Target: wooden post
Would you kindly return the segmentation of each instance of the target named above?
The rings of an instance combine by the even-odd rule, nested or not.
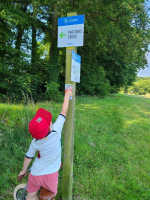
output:
[[[74,50],[77,54],[77,47],[67,47],[66,50],[66,65],[65,80],[65,84],[72,84],[73,86],[73,93],[72,100],[69,101],[69,106],[68,110],[64,127],[64,144],[63,163],[63,171],[62,190],[62,199],[65,200],[72,200],[72,195],[73,175],[73,163],[74,143],[74,129],[75,109],[75,99],[76,83],[71,81],[71,66],[72,50]],[[70,13],[68,13],[67,16],[73,16],[78,15],[74,12]]]

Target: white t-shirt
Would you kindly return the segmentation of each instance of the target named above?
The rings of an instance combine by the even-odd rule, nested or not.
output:
[[[58,171],[60,167],[61,163],[61,133],[65,120],[65,116],[64,116],[60,114],[54,124],[52,124],[52,131],[44,138],[39,140],[35,139],[33,139],[27,152],[26,155],[27,158],[34,158],[36,151],[39,151],[40,157],[41,158],[36,157],[35,160],[32,165],[31,170],[31,174],[36,176],[41,175],[51,174]]]

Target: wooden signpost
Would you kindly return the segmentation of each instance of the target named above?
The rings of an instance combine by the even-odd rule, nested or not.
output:
[[[75,110],[75,100],[76,82],[71,81],[71,71],[72,53],[72,49],[76,54],[77,52],[77,46],[83,46],[84,24],[84,15],[79,15],[79,16],[74,12],[67,14],[67,17],[59,18],[58,21],[58,47],[66,47],[66,63],[65,80],[65,84],[70,84],[72,85],[73,93],[72,100],[70,100],[68,110],[64,127],[64,137],[63,166],[63,170],[62,191],[62,199],[65,200],[72,200],[72,196],[73,176],[73,165],[74,143],[74,132]]]

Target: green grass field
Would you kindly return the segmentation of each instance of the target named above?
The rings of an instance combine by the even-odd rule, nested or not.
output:
[[[73,199],[82,200],[150,200],[150,100],[144,98],[131,95],[119,94],[114,94],[104,98],[90,97],[85,96],[76,98],[75,130],[74,149],[74,167],[73,190]],[[36,110],[40,107],[42,107],[51,111],[54,117],[52,118],[55,120],[61,109],[61,103],[54,102],[50,103],[46,102],[28,106],[18,105],[19,106],[12,105],[0,104],[0,200],[12,200],[13,189],[18,184],[16,180],[18,174],[22,167],[23,159],[32,138],[28,132],[28,124],[30,120],[34,115]],[[60,168],[58,192],[56,200],[61,200],[62,169]],[[26,179],[21,182],[26,182],[27,178]]]

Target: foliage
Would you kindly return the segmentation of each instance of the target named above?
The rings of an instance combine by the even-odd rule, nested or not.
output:
[[[103,97],[109,93],[109,82],[106,78],[105,76],[105,72],[102,66],[99,66],[98,63],[92,62],[88,63],[84,62],[86,63],[83,63],[81,72],[82,74],[81,84],[77,84],[78,95],[79,94],[86,94],[94,96],[95,95]]]
[[[0,100],[16,99],[21,102],[22,94],[19,89],[24,91],[28,96],[32,95],[35,101],[41,100],[47,96],[45,86],[53,83],[61,87],[55,87],[57,93],[64,91],[65,67],[65,49],[57,49],[57,25],[58,17],[68,16],[66,14],[74,10],[78,15],[85,14],[84,43],[84,47],[78,47],[78,54],[82,57],[81,76],[81,83],[77,85],[78,94],[86,94],[104,96],[109,92],[117,92],[122,87],[130,85],[135,80],[138,70],[143,68],[147,65],[147,61],[145,55],[148,50],[148,46],[150,37],[149,24],[147,5],[147,0],[129,0],[109,1],[111,0],[73,1],[64,0],[58,1],[55,0],[51,1],[32,0],[24,1],[2,0],[0,4],[0,92]],[[26,78],[30,76],[31,82]]]
[[[59,101],[63,99],[63,97],[61,93],[58,88],[59,88],[59,84],[55,82],[51,82],[51,83],[47,85],[47,91],[45,93],[45,98],[46,100],[50,100]]]
[[[85,43],[91,44],[88,49],[92,50],[93,55],[93,60],[97,60],[99,64],[103,66],[105,70],[106,78],[110,81],[111,89],[116,90],[122,86],[130,84],[135,79],[138,68],[142,68],[146,65],[145,54],[148,49],[148,39],[146,43],[142,42],[144,34],[146,38],[149,37],[149,31],[147,28],[146,17],[146,13],[144,13],[144,7],[140,3],[136,1],[133,4],[133,1],[117,1],[113,2],[107,1],[105,9],[102,4],[97,4],[95,3],[92,7],[88,6],[90,10],[87,19],[88,23],[93,30],[88,32],[90,33],[85,36]],[[137,8],[139,13],[142,12],[142,20],[140,17],[140,21],[138,15],[135,17]],[[132,22],[139,19],[138,25]],[[109,13],[106,11],[109,10]],[[96,40],[93,39],[96,38]]]
[[[150,77],[138,77],[135,82],[133,82],[131,86],[127,88],[127,91],[125,92],[138,95],[145,95],[150,93]]]

